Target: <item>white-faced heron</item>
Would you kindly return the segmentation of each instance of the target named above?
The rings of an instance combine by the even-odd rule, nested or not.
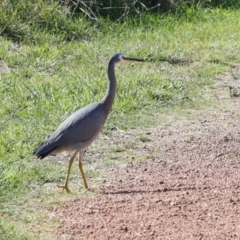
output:
[[[58,186],[69,193],[68,184],[69,176],[72,164],[77,154],[79,154],[79,169],[83,179],[85,188],[88,188],[87,182],[83,171],[81,159],[82,151],[88,147],[94,140],[100,132],[111,109],[114,99],[116,90],[116,86],[115,67],[119,64],[125,61],[145,61],[141,59],[131,58],[126,57],[122,54],[118,53],[113,55],[108,64],[107,73],[109,81],[108,89],[106,94],[102,100],[98,102],[92,103],[79,110],[75,112],[67,118],[49,138],[45,141],[33,152],[38,158],[42,159],[52,153],[57,153],[65,151],[70,152],[74,151],[74,153],[70,160],[66,180],[64,185]]]

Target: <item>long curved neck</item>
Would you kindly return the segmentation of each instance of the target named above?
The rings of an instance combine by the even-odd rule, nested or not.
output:
[[[106,117],[108,115],[110,111],[115,97],[116,89],[116,81],[115,72],[114,67],[115,69],[115,65],[111,60],[108,65],[107,73],[109,81],[108,89],[106,94],[102,100],[104,108],[104,113],[105,111]]]

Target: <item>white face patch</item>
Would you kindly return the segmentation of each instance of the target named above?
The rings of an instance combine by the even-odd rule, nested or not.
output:
[[[123,59],[123,55],[121,55],[119,56],[120,62],[124,62],[126,60]]]
[[[116,63],[115,62],[115,67],[117,67],[122,63],[127,61],[122,58],[124,56],[122,55],[119,56],[120,61]]]

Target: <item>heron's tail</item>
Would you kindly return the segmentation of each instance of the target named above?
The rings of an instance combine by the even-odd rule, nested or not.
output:
[[[57,145],[45,145],[45,143],[42,143],[39,147],[34,150],[33,154],[37,156],[38,158],[42,159],[49,155],[52,152],[57,148]]]

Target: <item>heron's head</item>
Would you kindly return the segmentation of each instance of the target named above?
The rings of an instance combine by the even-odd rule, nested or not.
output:
[[[124,62],[131,61],[136,61],[141,62],[145,61],[143,59],[131,58],[127,57],[120,53],[115,53],[117,54],[114,54],[110,61],[111,62],[113,63],[115,67],[116,67],[122,63]]]

